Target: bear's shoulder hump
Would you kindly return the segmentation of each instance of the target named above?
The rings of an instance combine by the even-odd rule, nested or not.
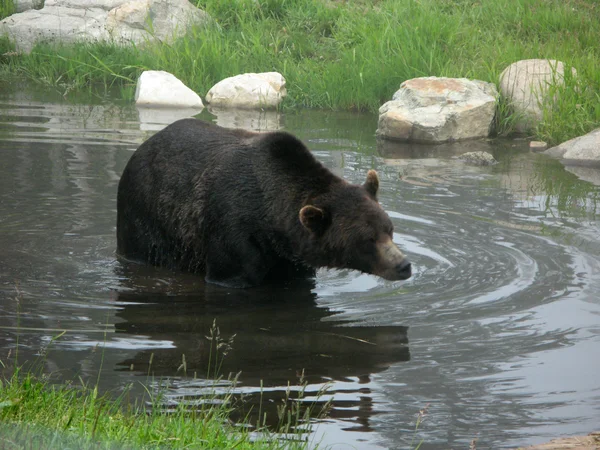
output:
[[[294,162],[298,163],[307,162],[312,162],[316,161],[313,155],[300,139],[289,133],[281,131],[264,133],[256,135],[253,139],[256,146],[267,151],[273,159],[283,159],[288,162]]]

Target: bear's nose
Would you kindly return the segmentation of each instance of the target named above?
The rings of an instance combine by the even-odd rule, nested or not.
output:
[[[412,273],[412,268],[411,264],[407,259],[403,259],[395,268],[398,275],[398,279],[405,280],[411,277]]]

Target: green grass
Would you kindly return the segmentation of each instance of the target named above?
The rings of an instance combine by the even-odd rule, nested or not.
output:
[[[20,377],[18,371],[13,377],[0,383],[0,447],[8,449],[33,448],[63,449],[68,447],[84,449],[117,448],[156,449],[306,449],[306,442],[277,440],[268,434],[264,438],[252,439],[244,427],[234,427],[227,419],[229,404],[203,406],[192,409],[183,406],[166,412],[157,398],[149,406],[131,404],[127,392],[115,398],[107,395],[100,395],[96,387],[80,386],[56,386],[28,375]]]
[[[0,20],[6,17],[11,15],[15,12],[15,8],[14,1],[12,0],[0,0]]]
[[[403,80],[423,76],[441,76],[474,78],[496,83],[502,70],[515,61],[532,58],[553,58],[577,68],[579,77],[568,81],[557,104],[547,110],[543,121],[534,133],[553,144],[584,133],[600,124],[600,45],[600,4],[593,0],[382,0],[378,1],[310,0],[199,0],[194,2],[215,17],[216,25],[193,31],[189,36],[172,44],[149,44],[139,48],[126,48],[110,45],[81,45],[57,49],[39,44],[30,55],[6,55],[0,58],[0,72],[22,75],[61,87],[66,91],[101,84],[123,86],[123,96],[132,97],[135,80],[143,70],[167,70],[203,96],[220,79],[245,72],[280,71],[288,82],[288,96],[284,108],[303,107],[349,110],[375,111],[390,98]],[[497,121],[500,133],[511,133],[513,121],[509,108],[503,107]],[[0,55],[11,49],[4,40],[0,45]]]
[[[252,426],[249,421],[236,425],[229,418],[235,407],[233,392],[223,392],[223,383],[219,376],[222,361],[234,339],[223,340],[215,321],[207,339],[210,343],[208,377],[215,380],[215,389],[221,393],[205,396],[203,401],[181,399],[175,408],[163,396],[169,389],[168,381],[150,379],[142,384],[144,395],[134,395],[131,385],[119,390],[120,394],[109,392],[100,393],[98,386],[99,378],[93,386],[80,381],[59,384],[51,382],[52,375],[43,371],[45,359],[51,346],[67,332],[55,336],[40,352],[40,357],[32,361],[20,361],[18,334],[14,354],[9,352],[8,361],[0,360],[0,449],[21,449],[38,448],[62,450],[66,448],[89,449],[215,449],[302,450],[308,448],[310,436],[310,421],[316,410],[297,401],[305,395],[302,388],[294,399],[290,390],[277,409],[278,424],[267,428],[267,417],[260,413]],[[329,406],[326,402],[315,417],[325,416]],[[17,303],[23,297],[17,285]],[[181,368],[186,372],[184,355]],[[227,380],[233,386],[236,380]]]

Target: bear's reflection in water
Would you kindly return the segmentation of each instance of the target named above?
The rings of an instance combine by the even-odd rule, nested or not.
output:
[[[317,305],[313,280],[295,280],[282,285],[270,285],[244,290],[224,288],[204,283],[193,277],[193,293],[172,290],[173,283],[166,279],[163,286],[170,286],[171,294],[164,289],[148,289],[143,287],[144,282],[130,273],[124,278],[136,285],[132,290],[118,292],[121,309],[116,315],[123,321],[116,324],[117,337],[120,333],[148,336],[151,340],[172,342],[172,347],[142,351],[121,363],[122,370],[132,370],[144,376],[150,374],[160,379],[167,377],[177,380],[169,392],[171,400],[200,400],[212,390],[198,387],[195,393],[193,386],[210,387],[210,383],[193,383],[194,379],[205,379],[209,373],[214,376],[215,360],[219,367],[219,375],[226,378],[238,375],[234,392],[240,393],[233,419],[246,419],[255,422],[259,411],[267,412],[267,425],[277,425],[277,408],[285,397],[288,383],[296,393],[303,382],[307,383],[305,397],[321,406],[333,395],[329,416],[348,422],[348,427],[354,430],[369,431],[369,418],[374,412],[371,374],[385,370],[392,364],[410,359],[406,326],[362,326],[358,323],[336,320],[334,311]],[[221,342],[226,343],[232,338],[231,347],[223,345],[215,358],[215,342],[208,339],[214,322],[219,329]],[[332,382],[326,395],[319,399],[315,397],[322,384]],[[135,271],[155,270],[138,267]],[[180,282],[186,276],[176,276]]]

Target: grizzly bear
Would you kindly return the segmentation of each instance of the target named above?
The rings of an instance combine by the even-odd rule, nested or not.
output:
[[[119,181],[117,200],[117,253],[124,258],[178,270],[204,274],[207,282],[238,288],[254,286],[267,281],[298,276],[314,276],[317,267],[354,269],[390,280],[403,280],[411,277],[411,265],[392,240],[393,224],[377,201],[379,181],[376,171],[370,170],[363,185],[353,185],[333,174],[316,159],[300,140],[286,132],[258,133],[235,129],[227,129],[196,119],[184,119],[173,123],[144,142],[130,158]]]

